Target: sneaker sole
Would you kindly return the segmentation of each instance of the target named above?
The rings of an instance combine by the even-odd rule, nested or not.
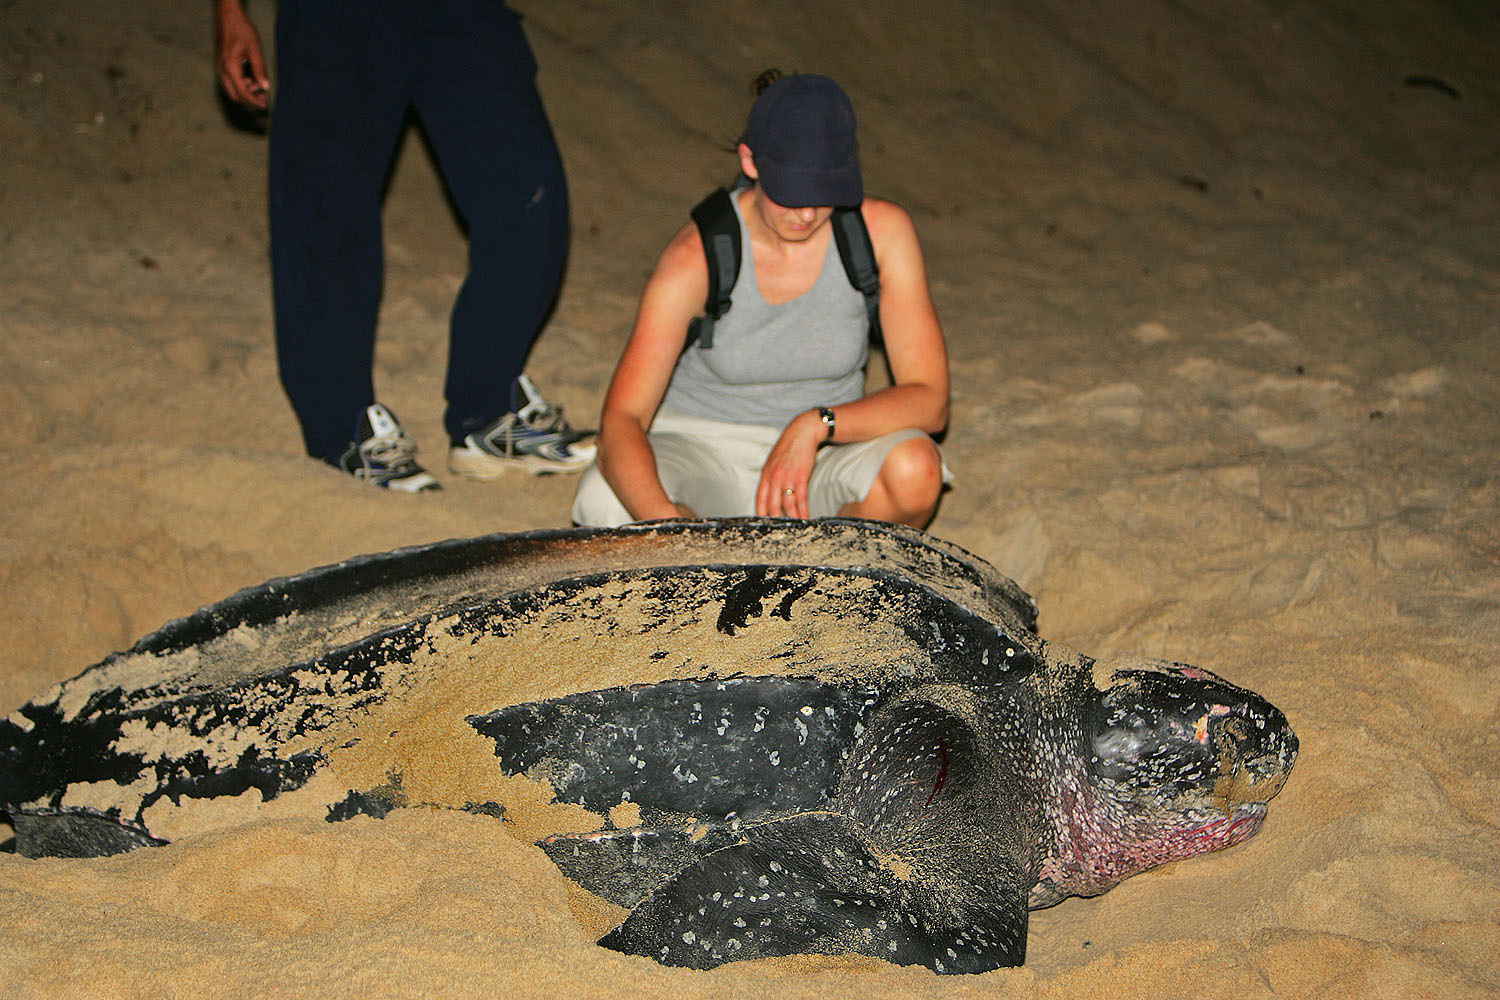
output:
[[[441,483],[425,471],[422,475],[389,480],[383,484],[377,484],[389,491],[398,492],[415,493],[436,491],[441,489]]]
[[[485,481],[497,479],[516,472],[524,472],[531,475],[567,474],[580,472],[592,462],[593,456],[581,457],[575,462],[566,464],[531,455],[522,455],[508,458],[491,455],[468,448],[452,448],[449,454],[448,468],[453,473],[472,480]]]
[[[413,493],[434,491],[442,488],[441,483],[425,470],[414,475],[389,479],[381,482],[347,470],[342,470],[357,482],[392,492],[400,492]]]

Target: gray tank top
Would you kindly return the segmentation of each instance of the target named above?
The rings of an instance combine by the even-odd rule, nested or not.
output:
[[[784,427],[795,415],[808,409],[852,402],[863,395],[869,336],[868,313],[863,295],[850,284],[832,237],[818,278],[807,292],[785,303],[771,305],[760,295],[748,233],[736,198],[731,198],[739,225],[743,259],[728,312],[715,322],[712,349],[691,345],[678,360],[661,405],[665,409],[709,419]]]

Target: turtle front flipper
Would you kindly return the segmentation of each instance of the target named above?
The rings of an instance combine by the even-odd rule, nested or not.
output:
[[[861,953],[903,965],[922,964],[940,973],[977,973],[1024,961],[1030,872],[1028,848],[1035,836],[1021,822],[1014,760],[982,732],[973,697],[961,689],[930,685],[902,695],[876,713],[848,761],[834,811],[808,812],[744,829],[734,844],[703,856],[657,887],[601,945],[675,965],[707,969],[728,961],[802,953]]]
[[[970,897],[957,907],[950,887],[915,876],[907,859],[880,854],[854,822],[836,813],[807,813],[745,829],[740,842],[705,856],[660,886],[598,943],[618,951],[652,958],[664,964],[706,969],[732,961],[807,953],[860,953],[902,965],[923,965],[940,973],[976,973],[1023,962],[1027,911],[1019,886],[1007,896]]]

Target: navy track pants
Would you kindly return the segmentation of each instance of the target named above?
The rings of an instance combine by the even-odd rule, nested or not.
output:
[[[276,98],[270,135],[269,198],[276,339],[281,380],[301,425],[308,454],[332,462],[353,441],[359,417],[375,399],[372,368],[383,267],[381,205],[395,150],[410,111],[414,111],[434,150],[443,179],[469,234],[469,271],[452,308],[444,425],[454,443],[511,409],[511,386],[556,296],[566,255],[568,204],[561,158],[534,82],[536,65],[516,14],[498,0],[280,0],[278,9]]]

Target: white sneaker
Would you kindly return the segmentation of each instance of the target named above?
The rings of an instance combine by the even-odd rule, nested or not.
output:
[[[593,432],[574,430],[563,416],[562,409],[547,402],[524,373],[517,378],[513,393],[513,411],[505,414],[484,428],[467,436],[463,444],[450,448],[448,465],[451,471],[471,479],[486,480],[497,478],[510,471],[522,470],[534,475],[579,472],[593,461],[597,448],[591,443],[580,443]]]
[[[400,425],[391,411],[380,403],[368,407],[362,416],[358,430],[358,440],[351,443],[340,458],[339,466],[354,477],[377,487],[406,492],[413,492],[440,489],[442,485],[415,461],[416,444]]]

